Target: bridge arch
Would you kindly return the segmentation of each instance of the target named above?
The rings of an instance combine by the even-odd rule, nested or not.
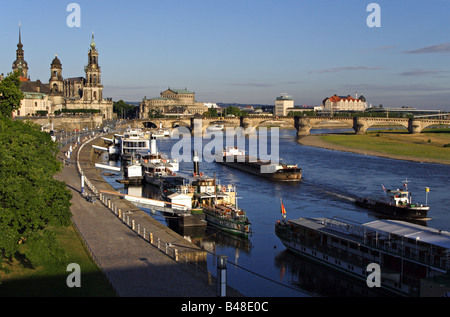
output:
[[[385,126],[394,125],[399,125],[403,127],[409,131],[410,124],[409,121],[411,120],[404,118],[393,118],[371,117],[356,117],[352,119],[354,120],[353,128],[357,134],[363,134],[370,128],[377,125]]]
[[[142,123],[142,124],[144,128],[153,129],[158,127],[158,125],[153,122],[149,121],[145,121],[143,122]]]

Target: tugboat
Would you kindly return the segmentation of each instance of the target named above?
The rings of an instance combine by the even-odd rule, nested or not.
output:
[[[273,180],[280,181],[300,181],[302,176],[302,169],[294,164],[264,162],[259,159],[246,155],[244,151],[242,151],[235,147],[228,147],[218,154],[216,161],[217,163],[232,167],[252,174]]]
[[[426,219],[430,208],[427,204],[415,203],[412,202],[411,194],[408,190],[408,181],[406,180],[403,184],[403,188],[394,190],[386,189],[382,184],[383,191],[387,192],[385,199],[379,199],[367,197],[356,199],[355,204],[359,206],[398,218],[417,219]],[[426,186],[426,194],[430,189]]]
[[[237,206],[229,204],[215,204],[211,206],[203,206],[203,212],[205,216],[207,223],[220,228],[225,231],[242,236],[248,236],[250,232],[250,223],[248,219],[244,210],[237,207]]]

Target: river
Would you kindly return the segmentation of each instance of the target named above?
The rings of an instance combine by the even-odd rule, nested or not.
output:
[[[240,240],[229,236],[219,235],[209,229],[203,230],[186,230],[181,233],[208,251],[208,269],[214,276],[217,270],[214,254],[228,256],[227,273],[227,283],[246,296],[259,297],[346,296],[376,296],[373,290],[340,274],[305,260],[298,256],[287,251],[274,232],[274,223],[281,219],[280,206],[281,198],[286,210],[287,219],[295,219],[301,217],[340,217],[363,223],[378,219],[375,214],[354,205],[354,199],[359,196],[383,196],[382,185],[388,188],[400,188],[406,178],[409,182],[409,189],[413,195],[413,201],[426,203],[425,186],[430,188],[427,199],[431,207],[426,225],[443,230],[450,231],[450,209],[448,201],[450,166],[444,165],[403,161],[324,149],[297,144],[295,130],[279,130],[279,156],[282,161],[299,165],[303,172],[302,181],[297,183],[274,182],[215,163],[200,162],[200,171],[208,175],[215,174],[222,184],[236,184],[239,198],[239,207],[245,209],[252,225],[252,233],[248,240]],[[180,140],[167,138],[156,141],[159,151],[170,155],[173,145]],[[191,162],[182,162],[180,170],[191,172],[193,167]],[[160,213],[152,216],[166,224],[165,218]],[[114,187],[120,189],[121,185],[113,181]],[[326,131],[312,130],[311,133],[321,133]],[[202,142],[206,144],[211,141],[207,139]]]

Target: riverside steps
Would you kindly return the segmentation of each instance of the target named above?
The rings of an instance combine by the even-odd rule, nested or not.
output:
[[[213,297],[218,296],[215,278],[206,271],[206,252],[162,224],[128,201],[117,196],[101,194],[100,190],[113,191],[115,190],[105,181],[94,165],[99,156],[92,149],[92,144],[102,144],[103,140],[99,138],[90,138],[74,146],[70,165],[65,164],[63,170],[54,177],[65,182],[73,195],[71,202],[72,221],[78,230],[94,260],[108,278],[118,296],[125,297]],[[227,297],[243,296],[236,291],[227,286]],[[71,145],[66,145],[59,154],[59,159],[64,160],[64,153]],[[91,201],[86,197],[95,197]]]

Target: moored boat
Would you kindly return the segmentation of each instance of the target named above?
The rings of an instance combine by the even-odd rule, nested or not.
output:
[[[422,290],[420,288],[425,279],[447,275],[450,269],[450,233],[444,231],[399,220],[377,220],[362,224],[340,218],[302,218],[291,220],[280,220],[275,225],[275,233],[287,249],[310,260],[346,274],[366,283],[368,287],[374,287],[373,267],[379,267],[378,274],[376,278],[377,287],[392,294],[404,296],[419,296]]]
[[[242,171],[273,180],[280,181],[300,181],[302,176],[302,169],[295,164],[289,164],[278,162],[279,163],[267,162],[263,162],[262,160],[246,155],[244,151],[242,151],[235,147],[227,147],[216,157],[216,162]]]
[[[248,236],[250,232],[250,223],[248,219],[244,210],[234,205],[228,204],[215,204],[211,206],[203,206],[202,210],[205,217],[207,223],[219,228],[224,231],[243,236]]]
[[[408,191],[407,180],[403,183],[403,188],[391,190],[386,188],[382,185],[383,190],[386,194],[386,197],[382,198],[360,197],[355,200],[355,204],[361,207],[385,214],[396,218],[415,219],[427,219],[430,207],[426,204],[412,202],[412,194]],[[427,194],[429,190],[427,186],[426,190]]]
[[[243,236],[248,236],[251,224],[248,219],[245,211],[237,206],[236,186],[230,184],[226,185],[221,185],[220,180],[216,179],[215,175],[212,177],[205,175],[199,171],[199,160],[197,151],[194,151],[193,159],[194,167],[193,175],[189,177],[181,177],[182,173],[178,173],[176,177],[163,178],[162,187],[162,195],[164,199],[169,200],[175,193],[184,195],[183,199],[190,197],[189,203],[191,211],[204,214],[205,219],[208,224],[216,227],[220,227],[223,231]]]
[[[122,135],[116,135],[113,137],[117,138],[116,146],[118,147],[117,153],[118,152],[122,161],[130,161],[133,155],[139,156],[149,152],[150,150],[150,134],[145,132],[140,129],[134,129],[130,128]]]

